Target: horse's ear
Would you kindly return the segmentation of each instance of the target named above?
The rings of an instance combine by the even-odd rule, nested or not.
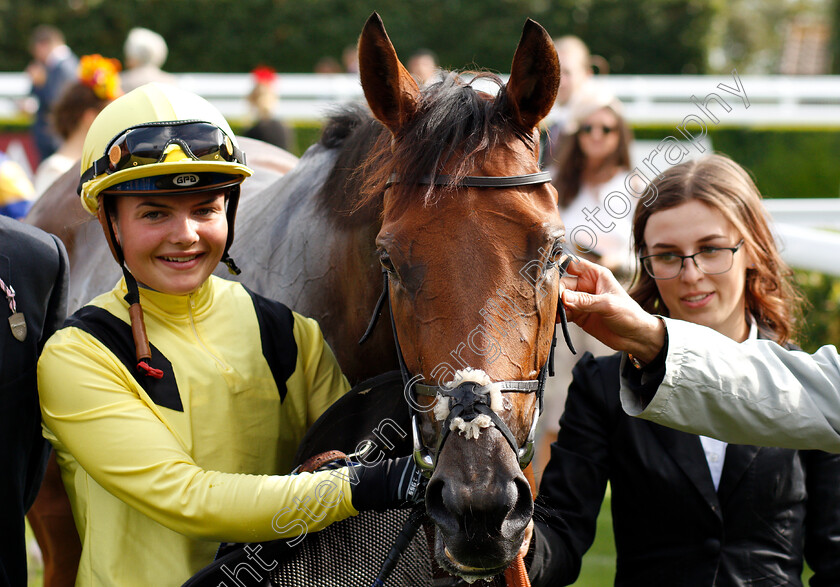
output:
[[[366,99],[375,117],[387,127],[394,135],[415,114],[417,106],[417,98],[420,92],[417,83],[400,62],[378,14],[374,12],[367,21],[361,34],[358,45],[360,78]]]
[[[557,54],[551,38],[543,27],[529,18],[525,24],[521,38],[513,59],[510,78],[507,86],[508,106],[514,119],[527,129],[533,129],[550,112],[555,100],[560,80],[560,68]]]

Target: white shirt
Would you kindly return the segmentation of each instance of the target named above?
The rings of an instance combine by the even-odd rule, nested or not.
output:
[[[727,443],[719,440],[701,435],[699,437],[704,450],[716,492],[718,490],[724,463]],[[747,340],[757,340],[757,329],[755,320],[751,318],[750,329]]]
[[[52,183],[66,172],[75,164],[76,160],[59,153],[56,153],[43,160],[37,168],[33,181],[36,195],[36,199],[40,197],[52,184]]]
[[[609,181],[596,185],[582,184],[573,201],[560,212],[566,231],[566,241],[584,251],[591,251],[602,257],[603,263],[613,269],[629,270],[633,256],[631,240],[633,211],[638,199],[627,193],[625,182],[628,172],[620,169]]]

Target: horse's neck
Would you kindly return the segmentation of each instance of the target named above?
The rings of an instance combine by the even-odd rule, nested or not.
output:
[[[351,381],[371,376],[395,362],[393,343],[386,328],[360,349],[358,342],[382,285],[374,253],[374,239],[379,227],[374,223],[345,222],[344,211],[332,210],[325,202],[321,189],[335,161],[336,150],[314,145],[292,171],[276,182],[260,186],[247,195],[248,205],[242,207],[237,222],[237,236],[230,253],[243,272],[237,278],[257,293],[282,302],[295,311],[318,321],[343,370]],[[223,266],[217,273],[225,277]]]
[[[318,213],[316,195],[332,165],[334,154],[322,148],[319,152],[309,152],[292,171],[275,181],[243,185],[243,200],[236,223],[237,233],[231,253],[243,272],[237,279],[244,282],[257,293],[282,301],[297,310],[305,313],[308,299],[304,294],[310,289],[311,280],[321,280],[319,259],[332,247],[334,240],[328,229],[328,220]]]

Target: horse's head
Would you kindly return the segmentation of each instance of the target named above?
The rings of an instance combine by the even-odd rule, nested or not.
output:
[[[506,87],[497,79],[498,95],[483,93],[454,73],[422,92],[399,60],[377,14],[367,21],[359,42],[361,80],[370,109],[391,133],[374,153],[366,168],[368,193],[385,190],[383,220],[377,240],[381,262],[387,275],[396,336],[404,358],[404,372],[414,377],[406,393],[415,410],[416,459],[431,475],[426,494],[427,511],[437,526],[437,560],[450,571],[466,577],[481,577],[500,573],[516,555],[533,510],[531,489],[521,469],[530,461],[533,430],[554,331],[559,278],[556,260],[562,249],[563,227],[557,208],[557,194],[538,167],[538,124],[551,109],[559,82],[559,65],[550,37],[540,25],[528,20],[513,60],[510,79]]]

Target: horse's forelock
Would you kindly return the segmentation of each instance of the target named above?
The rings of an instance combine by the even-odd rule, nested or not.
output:
[[[500,143],[514,139],[522,140],[531,148],[535,147],[533,139],[526,130],[516,128],[506,114],[506,91],[502,80],[494,74],[486,72],[448,72],[442,80],[432,85],[421,94],[416,115],[401,131],[396,140],[382,140],[377,143],[364,165],[363,199],[368,199],[380,196],[388,179],[393,175],[400,177],[400,183],[393,185],[394,196],[401,199],[417,193],[416,186],[424,176],[431,176],[445,172],[452,177],[452,183],[458,182],[481,163],[481,159]],[[478,80],[486,80],[498,86],[498,94],[494,97],[476,89],[472,84]],[[425,192],[425,203],[430,204],[436,190],[430,185]]]

